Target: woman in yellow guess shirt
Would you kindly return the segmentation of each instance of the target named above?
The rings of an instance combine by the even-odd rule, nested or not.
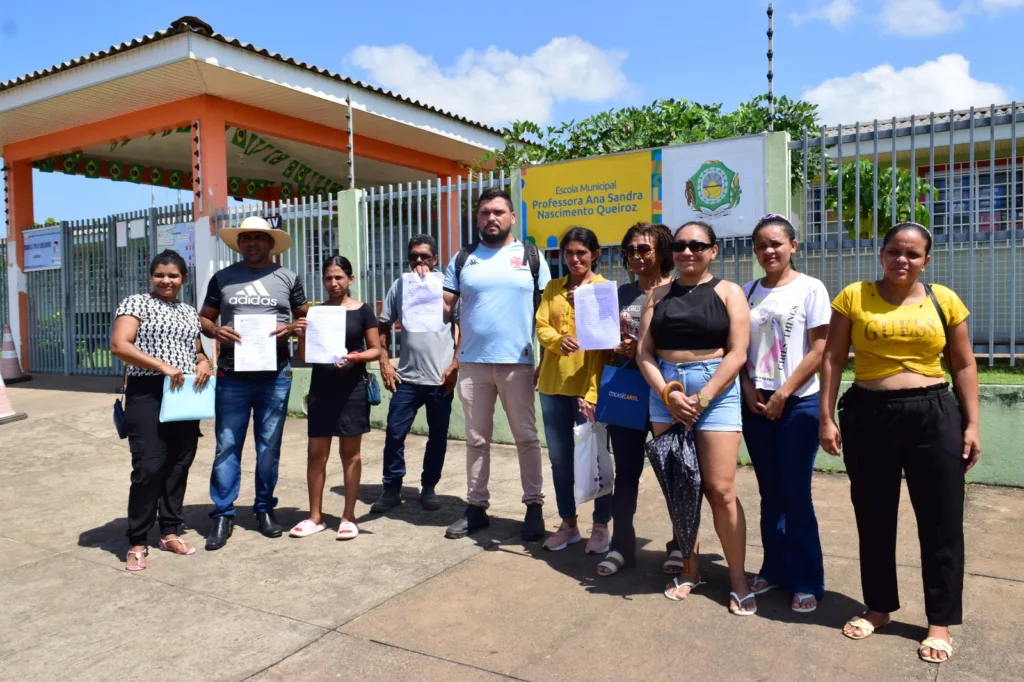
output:
[[[574,488],[574,427],[587,419],[593,420],[593,413],[604,362],[604,351],[581,351],[577,342],[573,298],[574,291],[580,286],[607,281],[591,269],[600,256],[599,240],[591,230],[575,226],[564,235],[560,245],[569,274],[565,277],[549,282],[544,291],[536,315],[536,333],[543,352],[537,383],[558,509],[562,522],[558,530],[545,541],[544,548],[550,551],[559,551],[583,539],[578,531]],[[586,546],[587,553],[602,554],[608,551],[610,539],[608,526],[611,516],[611,494],[595,499],[591,536]]]
[[[891,228],[884,237],[881,252],[884,278],[876,282],[858,282],[847,287],[832,301],[833,313],[823,356],[819,435],[822,447],[833,456],[844,455],[859,534],[861,581],[867,612],[848,621],[842,632],[851,639],[863,639],[890,623],[890,613],[899,608],[895,552],[901,473],[905,474],[919,530],[928,633],[918,650],[920,659],[941,664],[953,654],[948,626],[961,623],[964,564],[963,518],[965,473],[980,457],[977,368],[966,323],[969,312],[955,293],[943,286],[922,284],[917,278],[930,260],[932,237],[925,227],[914,223],[901,223]],[[852,342],[855,356],[855,382],[839,402],[839,427],[833,419],[842,371]],[[949,391],[940,358],[946,348],[956,396]]]

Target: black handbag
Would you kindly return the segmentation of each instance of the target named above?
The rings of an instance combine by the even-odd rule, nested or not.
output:
[[[126,424],[125,420],[124,403],[126,398],[127,378],[127,371],[126,369],[122,390],[122,394],[120,398],[115,400],[113,407],[113,422],[119,438],[123,439],[127,438]]]

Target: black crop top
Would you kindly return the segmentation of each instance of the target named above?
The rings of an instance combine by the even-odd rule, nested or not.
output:
[[[725,303],[714,289],[721,279],[714,277],[709,281],[694,287],[680,285],[677,281],[673,281],[668,292],[655,306],[650,331],[657,350],[702,350],[724,348],[728,337],[730,322]]]

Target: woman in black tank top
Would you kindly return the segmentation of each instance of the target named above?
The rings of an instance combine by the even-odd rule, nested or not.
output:
[[[710,503],[730,572],[730,611],[736,615],[753,615],[756,611],[755,596],[749,591],[745,569],[746,520],[735,491],[735,474],[742,429],[738,374],[745,363],[749,337],[749,311],[743,291],[737,284],[712,277],[708,267],[719,251],[712,226],[698,221],[684,224],[675,234],[671,251],[680,276],[670,284],[656,288],[646,302],[641,320],[638,356],[640,368],[651,388],[650,417],[655,437],[663,433],[677,422],[694,429],[704,494]],[[684,598],[700,584],[698,544],[694,540],[689,558],[683,560],[683,552],[690,550],[688,538],[677,538],[677,544],[669,543],[670,556],[683,562],[683,570],[666,589],[665,596],[676,601]]]

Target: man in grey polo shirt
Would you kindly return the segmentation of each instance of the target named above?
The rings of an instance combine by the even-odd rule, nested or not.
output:
[[[379,318],[379,329],[382,351],[380,361],[382,379],[386,388],[393,393],[388,412],[383,469],[383,490],[380,497],[371,507],[371,513],[383,513],[402,503],[401,488],[406,471],[404,451],[405,440],[419,409],[425,405],[428,425],[428,437],[421,480],[420,503],[426,510],[440,509],[440,501],[434,490],[440,478],[446,453],[448,429],[458,371],[459,328],[456,314],[442,332],[416,332],[402,331],[399,365],[396,372],[389,362],[388,351],[393,325],[402,318],[402,278],[393,283],[384,300]],[[424,276],[435,269],[438,257],[436,240],[428,235],[418,235],[411,239],[407,248],[411,272]]]

